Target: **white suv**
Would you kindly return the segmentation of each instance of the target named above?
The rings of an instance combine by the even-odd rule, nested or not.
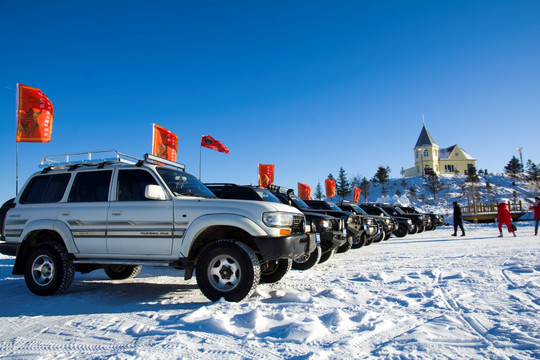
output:
[[[169,266],[185,270],[185,279],[191,278],[195,268],[197,282],[204,295],[214,302],[222,297],[229,301],[239,301],[251,295],[259,282],[276,282],[290,269],[292,260],[312,251],[316,246],[315,241],[306,234],[305,218],[297,209],[286,205],[263,202],[218,199],[195,177],[185,172],[183,165],[146,154],[142,160],[110,150],[97,152],[72,154],[45,157],[41,163],[42,171],[31,176],[5,214],[5,246],[16,246],[16,257],[13,274],[24,275],[28,288],[37,295],[47,295],[60,293],[69,287],[76,271],[83,273],[102,268],[112,279],[124,279],[137,275],[142,265]]]

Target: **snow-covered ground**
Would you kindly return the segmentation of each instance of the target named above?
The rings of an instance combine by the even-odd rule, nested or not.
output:
[[[165,268],[145,268],[138,277],[127,281],[110,281],[102,271],[77,276],[67,292],[59,296],[39,297],[28,292],[22,277],[10,275],[14,258],[0,255],[0,359],[177,359],[351,359],[355,358],[422,359],[540,359],[540,236],[533,236],[532,222],[519,223],[518,237],[499,237],[495,225],[466,225],[467,237],[451,237],[449,227],[388,241],[335,256],[326,263],[304,272],[293,270],[278,284],[261,285],[251,298],[241,303],[209,302],[199,291],[194,280],[184,282],[181,271]]]

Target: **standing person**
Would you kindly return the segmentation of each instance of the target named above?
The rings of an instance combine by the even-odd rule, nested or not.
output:
[[[462,213],[460,205],[455,201],[453,203],[453,216],[454,228],[454,232],[451,236],[457,236],[457,230],[458,226],[460,227],[462,234],[461,236],[465,236],[465,233],[463,225]]]
[[[540,219],[540,197],[536,196],[538,197],[535,197],[535,201],[534,205],[530,207],[530,210],[533,210],[535,223],[535,236],[539,235],[538,234],[538,227]]]
[[[504,224],[506,224],[508,231],[513,234],[514,238],[516,235],[511,225],[512,219],[511,214],[509,210],[508,204],[505,199],[499,203],[498,208],[497,218],[499,223],[498,228],[500,233],[499,237],[503,237],[502,226]]]

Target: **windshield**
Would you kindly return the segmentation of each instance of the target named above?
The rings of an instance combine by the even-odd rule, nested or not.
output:
[[[215,198],[215,195],[202,183],[196,178],[190,174],[169,168],[162,167],[158,167],[157,171],[175,196],[195,196]]]
[[[350,204],[350,207],[356,212],[362,214],[367,215],[367,214],[361,207],[356,204]]]
[[[254,188],[254,189],[260,198],[264,201],[272,202],[277,203],[281,203],[281,201],[268,190],[266,189],[258,188]]]
[[[393,208],[395,212],[396,213],[401,215],[406,214],[405,211],[404,212],[401,208],[397,207],[393,207]]]
[[[334,203],[330,202],[326,202],[332,210],[338,211],[342,212],[344,210],[342,210]]]
[[[303,208],[310,208],[304,201],[294,194],[291,194],[290,198],[298,207]]]

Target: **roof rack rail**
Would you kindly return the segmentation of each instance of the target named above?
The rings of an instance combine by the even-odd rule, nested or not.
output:
[[[185,172],[185,165],[180,163],[169,160],[162,158],[146,153],[144,156],[144,161],[159,164],[163,164],[180,169]]]
[[[120,153],[115,150],[101,150],[99,151],[95,151],[46,156],[42,159],[39,167],[44,168],[60,168],[78,166],[88,166],[97,165],[103,163],[125,163],[134,164],[141,160],[132,156]]]
[[[171,166],[185,171],[185,165],[149,154],[145,154],[143,159],[121,153],[115,150],[102,150],[98,151],[94,151],[56,155],[50,155],[43,158],[39,166],[40,167],[45,169],[44,171],[56,168],[69,168],[74,169],[80,166],[95,166],[118,163],[135,164],[141,165],[144,162]]]

